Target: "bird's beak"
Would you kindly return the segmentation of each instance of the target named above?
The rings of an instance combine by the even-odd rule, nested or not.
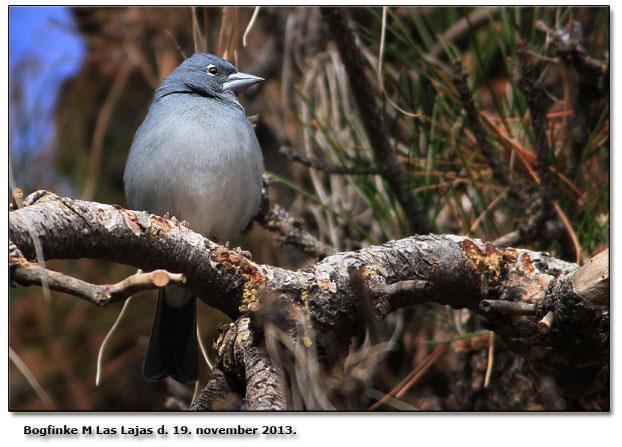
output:
[[[257,83],[264,81],[264,79],[247,73],[236,72],[229,75],[226,82],[223,85],[223,90],[232,90],[236,92],[239,92]]]

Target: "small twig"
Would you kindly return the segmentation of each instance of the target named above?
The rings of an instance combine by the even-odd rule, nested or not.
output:
[[[329,174],[363,175],[379,174],[380,170],[376,167],[368,166],[355,166],[351,167],[345,166],[338,166],[319,159],[314,159],[300,154],[291,148],[283,146],[279,150],[280,153],[284,155],[289,159],[293,161]]]
[[[309,233],[300,228],[300,222],[289,214],[286,210],[275,204],[273,208],[261,218],[260,222],[264,227],[273,232],[277,233],[277,238],[281,243],[291,245],[316,258],[322,258],[337,253],[334,248],[322,242]]]
[[[428,55],[437,59],[442,57],[445,52],[445,49],[441,42],[451,42],[460,47],[461,42],[466,41],[471,33],[474,33],[477,28],[488,23],[490,19],[494,19],[500,12],[501,7],[485,7],[474,11],[459,20],[446,31],[438,40],[430,50]]]
[[[524,238],[523,234],[520,230],[516,230],[501,236],[491,243],[496,247],[510,247],[520,245],[520,244]]]
[[[455,60],[453,67],[453,81],[460,98],[461,103],[467,114],[473,133],[482,152],[489,164],[497,181],[509,188],[509,194],[511,198],[519,202],[524,203],[525,199],[523,195],[513,182],[493,151],[488,139],[484,128],[481,122],[470,90],[466,81],[466,75],[462,70],[462,64],[461,60]]]
[[[12,199],[10,203],[9,208],[10,210],[14,210],[19,209],[19,204],[23,202],[23,191],[19,188],[14,188],[12,191]]]
[[[11,280],[23,286],[41,285],[46,279],[49,289],[64,292],[84,299],[95,304],[103,306],[116,302],[124,300],[138,292],[160,288],[171,284],[182,285],[186,281],[183,274],[173,274],[161,269],[146,273],[137,273],[115,284],[109,285],[97,285],[57,272],[42,268],[36,264],[25,261],[11,262]]]
[[[604,76],[607,72],[607,64],[592,58],[588,56],[586,51],[582,44],[575,39],[565,33],[560,32],[561,30],[556,30],[549,28],[543,21],[537,21],[535,25],[537,29],[552,37],[555,43],[554,48],[556,53],[561,56],[571,58],[575,66],[585,72],[589,73],[594,77]]]
[[[480,308],[486,312],[497,312],[515,315],[525,315],[530,316],[536,314],[536,305],[527,303],[515,302],[499,300],[482,300],[479,305]]]
[[[337,252],[335,248],[328,245],[319,240],[309,233],[301,228],[302,221],[292,216],[277,204],[270,207],[268,188],[269,180],[264,175],[262,194],[262,198],[259,212],[253,219],[270,231],[275,232],[280,243],[294,246],[311,256],[322,259]]]
[[[536,326],[538,331],[542,334],[546,334],[549,332],[553,325],[555,320],[555,312],[553,311],[549,311],[537,324]]]
[[[370,286],[370,289],[374,295],[383,296],[391,296],[401,294],[420,293],[430,288],[432,284],[428,281],[422,280],[406,280],[391,284],[387,284],[377,283]]]
[[[609,307],[610,294],[609,249],[606,249],[589,260],[577,270],[570,280],[574,290],[581,298],[594,304],[605,307]]]

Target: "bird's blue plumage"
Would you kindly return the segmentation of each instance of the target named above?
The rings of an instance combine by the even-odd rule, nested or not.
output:
[[[199,53],[187,59],[170,74],[156,91],[147,116],[135,135],[125,168],[124,183],[127,201],[130,208],[160,215],[167,213],[189,223],[191,229],[223,243],[232,239],[242,231],[258,210],[261,197],[263,162],[261,150],[253,129],[234,93],[260,81],[258,77],[238,72],[232,64],[215,55]],[[160,296],[144,369],[145,377],[155,379],[168,375],[184,382],[196,380],[197,372],[194,298],[185,289],[167,288]],[[186,353],[195,352],[194,357]]]

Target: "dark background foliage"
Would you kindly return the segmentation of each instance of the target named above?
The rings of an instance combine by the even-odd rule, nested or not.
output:
[[[341,58],[319,8],[261,8],[243,46],[242,39],[255,8],[79,8],[70,9],[75,28],[54,24],[80,37],[86,49],[78,72],[63,82],[53,111],[54,141],[32,152],[17,145],[33,131],[25,125],[28,60],[11,69],[11,161],[15,185],[27,193],[43,188],[80,198],[126,206],[121,176],[132,137],[146,114],[154,89],[184,58],[199,50],[215,53],[235,62],[239,70],[265,77],[266,81],[242,95],[241,101],[255,125],[271,181],[271,199],[304,220],[304,227],[338,250],[351,250],[412,234],[394,191],[377,175],[329,175],[292,162],[278,150],[285,145],[306,156],[343,166],[366,167],[375,163],[366,128],[360,121],[353,95],[368,95],[378,102],[391,143],[407,170],[411,189],[440,233],[465,234],[492,241],[526,224],[533,211],[532,203],[513,201],[493,173],[466,116],[452,80],[452,62],[460,57],[488,139],[500,163],[526,198],[538,197],[540,188],[535,166],[535,141],[528,103],[518,81],[521,65],[517,42],[522,38],[531,52],[538,78],[545,90],[546,133],[558,227],[555,236],[520,242],[571,261],[587,258],[609,246],[609,9],[603,8],[355,8],[348,11],[367,65],[363,74],[371,79],[373,92],[351,91]],[[52,292],[47,302],[39,288],[10,289],[10,346],[32,375],[10,364],[10,409],[33,410],[46,408],[31,382],[36,377],[54,410],[163,410],[169,391],[164,383],[145,383],[140,372],[155,303],[147,294],[136,297],[106,348],[100,387],[94,387],[98,349],[122,305],[101,309],[66,295]],[[396,312],[379,326],[385,340],[392,337],[397,346],[375,375],[368,407],[419,365],[428,371],[391,408],[433,410],[520,410],[544,408],[522,362],[498,345],[492,380],[504,382],[509,394],[504,402],[489,400],[483,390],[491,338],[468,313],[429,304]],[[272,234],[256,225],[237,242],[252,253],[255,261],[297,269],[314,260],[291,248],[278,246]],[[50,261],[48,267],[96,283],[114,283],[135,271],[130,267],[85,259],[77,261]],[[578,40],[590,58],[601,62],[607,74],[591,78],[576,61],[562,59],[540,24]],[[216,325],[227,317],[200,305],[199,324],[210,359],[215,357],[210,345],[217,336]],[[433,363],[426,358],[442,341],[451,345]],[[203,368],[202,385],[210,375]]]

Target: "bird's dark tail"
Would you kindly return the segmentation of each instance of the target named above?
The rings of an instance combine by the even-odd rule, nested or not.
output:
[[[168,376],[182,383],[189,383],[197,381],[199,376],[199,362],[196,329],[196,297],[192,297],[184,304],[180,306],[167,305],[165,297],[167,292],[174,292],[163,287],[159,292],[153,327],[145,359],[143,365],[143,375],[148,380],[158,380]]]

